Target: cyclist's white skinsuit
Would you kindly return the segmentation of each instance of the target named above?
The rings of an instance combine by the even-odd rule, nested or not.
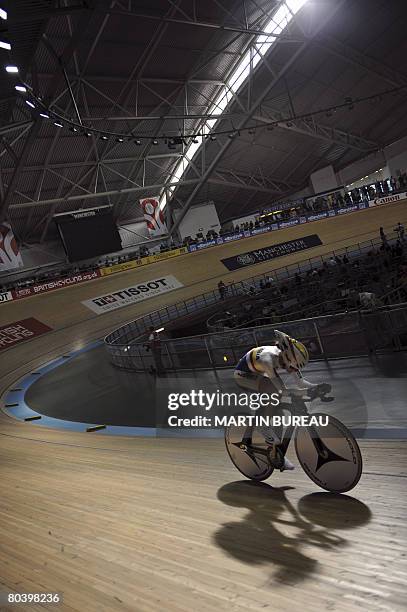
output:
[[[289,392],[296,392],[300,395],[304,395],[308,390],[319,386],[309,382],[304,379],[298,370],[287,375],[293,384],[286,385],[277,372],[277,368],[283,370],[280,364],[279,358],[282,352],[277,346],[264,346],[254,348],[247,352],[239,361],[234,372],[234,378],[236,382],[241,388],[257,392],[271,392],[264,386],[265,378],[270,380],[275,390],[283,396]],[[261,431],[267,440],[275,439],[281,436],[281,428],[262,427]],[[282,410],[277,407],[272,409],[274,414],[278,414]]]
[[[284,393],[285,390],[294,391],[298,391],[301,395],[309,389],[318,386],[305,380],[299,371],[288,374],[290,380],[292,380],[292,384],[285,385],[277,372],[277,368],[283,370],[280,364],[279,358],[282,352],[277,346],[262,346],[251,349],[243,356],[238,363],[235,369],[234,376],[235,381],[240,387],[254,391],[259,392],[261,381],[265,377],[270,379],[278,392]]]

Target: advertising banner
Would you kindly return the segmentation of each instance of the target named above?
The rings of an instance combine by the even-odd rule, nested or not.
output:
[[[13,300],[13,296],[11,291],[8,291],[0,293],[0,303],[4,303]]]
[[[51,328],[34,318],[28,318],[23,320],[11,323],[0,327],[0,350],[3,350],[28,339],[42,334],[51,331]]]
[[[175,249],[161,253],[159,253],[141,258],[137,260],[133,260],[119,264],[115,264],[109,267],[105,267],[100,269],[101,276],[105,276],[120,272],[126,271],[132,269],[137,268],[144,265],[169,259],[189,252],[187,247],[180,247],[182,248]]]
[[[407,192],[397,194],[388,196],[374,199],[369,201],[369,207],[373,207],[379,205],[398,201],[399,200],[405,199],[407,196]]]
[[[12,229],[10,223],[6,222],[2,222],[0,225],[0,272],[4,272],[10,270],[23,266],[23,263],[19,249]]]
[[[314,234],[297,239],[265,247],[221,260],[225,267],[230,271],[268,261],[283,256],[308,249],[323,244],[318,235]]]
[[[243,232],[237,232],[237,233],[229,235],[223,236],[223,241],[226,242],[234,241],[245,237]]]
[[[324,212],[314,213],[310,214],[306,220],[307,220],[310,222],[326,218],[328,213],[326,211],[322,211]]]
[[[345,214],[356,211],[360,208],[359,207],[358,205],[352,205],[354,206],[350,206],[343,208],[341,208],[337,209],[336,214],[340,215]]]
[[[19,299],[62,288],[71,286],[80,283],[89,281],[100,277],[100,270],[95,270],[95,271],[83,273],[79,273],[74,276],[60,278],[43,283],[20,289],[12,290],[13,299]]]
[[[142,208],[145,220],[151,237],[157,237],[168,233],[167,226],[164,218],[163,211],[159,207],[159,197],[151,197],[149,198],[140,199],[140,204]]]
[[[124,288],[109,294],[99,296],[88,300],[82,301],[82,304],[97,314],[101,314],[146,300],[185,286],[172,275],[165,276]]]
[[[199,250],[204,249],[209,247],[214,246],[217,244],[215,239],[211,240],[209,240],[202,243],[198,243],[196,244],[197,250]]]
[[[100,269],[100,272],[101,276],[107,276],[112,274],[129,270],[134,268],[138,266],[135,260],[130,261],[118,264],[115,264],[109,267],[105,267]]]
[[[279,227],[280,229],[297,225],[299,223],[299,219],[298,218],[287,221],[279,222]]]
[[[257,228],[254,229],[250,232],[248,233],[249,237],[251,232],[252,235],[255,235],[267,232],[270,229],[269,226],[265,226]]]

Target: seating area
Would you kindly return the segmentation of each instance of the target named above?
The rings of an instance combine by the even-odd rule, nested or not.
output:
[[[260,279],[248,286],[246,298],[233,305],[227,299],[228,295],[227,290],[223,292],[224,308],[207,320],[207,327],[210,332],[272,324],[364,308],[372,308],[388,304],[407,301],[407,245],[395,237],[384,244],[372,248],[364,254],[354,254],[332,255],[305,271],[299,271],[284,279],[273,278],[273,272],[267,277]]]
[[[171,243],[164,242],[149,249],[146,245],[140,245],[121,254],[108,255],[92,262],[87,261],[80,264],[69,264],[65,262],[60,262],[36,268],[17,270],[0,278],[0,291],[4,292],[24,288],[58,279],[69,277],[79,273],[88,273],[102,268],[137,260],[155,253],[164,253],[180,247],[187,247],[194,251],[194,246],[207,241],[215,241],[219,238],[233,239],[237,237],[244,237],[243,232],[268,231],[273,223],[287,223],[294,222],[304,215],[317,215],[331,210],[348,209],[362,202],[403,192],[407,189],[407,172],[403,172],[397,178],[393,177],[385,181],[378,181],[374,184],[362,186],[346,193],[342,190],[325,195],[305,198],[291,202],[281,203],[274,205],[263,214],[260,212],[256,220],[239,224],[232,221],[224,224],[218,232],[211,230],[205,236],[202,234],[185,238],[182,242],[171,239]]]

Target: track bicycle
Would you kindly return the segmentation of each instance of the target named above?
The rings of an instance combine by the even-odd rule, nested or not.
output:
[[[323,489],[336,493],[343,493],[355,487],[361,477],[363,464],[360,449],[356,440],[348,428],[335,417],[328,416],[328,425],[309,425],[302,427],[288,425],[279,444],[267,445],[259,428],[254,425],[229,425],[225,430],[225,443],[230,459],[238,470],[247,478],[258,481],[263,481],[270,477],[275,469],[281,469],[284,463],[284,457],[292,438],[294,437],[295,449],[300,465],[311,480]],[[328,415],[320,413],[309,414],[306,402],[319,398],[323,401],[331,401],[335,398],[326,396],[329,385],[320,385],[320,390],[312,397],[300,397],[294,393],[289,394],[291,401],[280,405],[284,410],[290,411],[290,415],[324,417]]]

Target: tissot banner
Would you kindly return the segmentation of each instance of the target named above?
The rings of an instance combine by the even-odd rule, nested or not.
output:
[[[13,296],[11,291],[6,291],[1,293],[0,294],[0,303],[4,303],[13,300]]]
[[[140,199],[140,204],[143,210],[144,218],[146,221],[150,236],[154,236],[155,237],[167,234],[168,230],[164,218],[163,211],[159,207],[159,197],[151,197],[149,198]]]
[[[172,275],[167,275],[149,281],[145,281],[136,285],[130,286],[111,293],[100,296],[81,302],[88,308],[97,314],[101,314],[113,310],[155,297],[164,293],[169,292],[185,286]]]
[[[221,260],[225,267],[229,270],[234,270],[264,262],[283,256],[308,249],[323,244],[318,235],[314,234],[293,240],[265,247]]]
[[[7,222],[2,222],[0,225],[0,272],[2,272],[23,266],[23,262],[21,256],[11,225]]]

